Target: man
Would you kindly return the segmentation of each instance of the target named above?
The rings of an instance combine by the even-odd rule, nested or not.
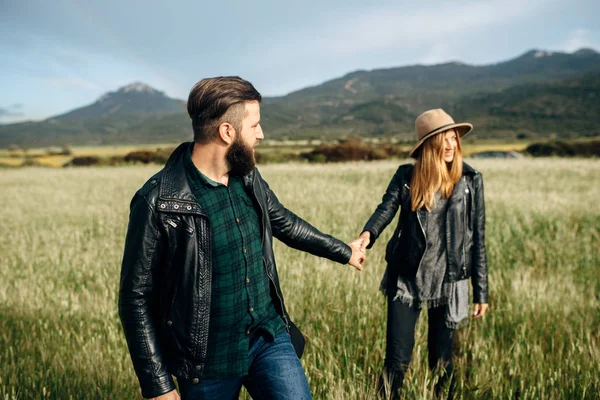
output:
[[[273,236],[294,248],[362,269],[365,258],[359,242],[345,244],[336,238],[322,233],[284,207],[255,168],[254,148],[264,137],[260,124],[260,95],[250,83],[238,77],[220,77],[201,80],[191,89],[187,106],[194,133],[194,142],[181,144],[173,153],[162,170],[149,180],[133,197],[122,267],[119,297],[119,312],[133,363],[144,398],[179,399],[172,376],[177,378],[181,395],[185,399],[235,399],[243,384],[254,399],[310,399],[311,395],[304,372],[298,358],[302,350],[303,338],[287,314],[279,282],[272,246]]]

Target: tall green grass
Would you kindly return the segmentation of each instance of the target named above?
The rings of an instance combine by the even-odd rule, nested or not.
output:
[[[478,160],[472,164],[484,174],[487,211],[487,240],[490,277],[490,309],[484,319],[474,320],[457,334],[455,360],[459,398],[592,399],[600,397],[600,175],[599,160],[536,160]],[[157,170],[158,166],[56,170],[32,168],[0,171],[0,199],[4,205],[0,219],[0,399],[141,398],[116,311],[119,271],[130,198],[138,187]],[[384,268],[384,246],[393,229],[389,227],[371,252],[363,272],[302,253],[276,242],[276,256],[289,313],[309,340],[303,361],[315,399],[372,399],[385,352],[385,300],[377,291]],[[284,205],[321,229],[349,242],[356,236],[379,201],[398,163],[386,162],[333,165],[269,165],[260,169]],[[403,393],[406,398],[426,399],[431,397],[432,374],[426,368],[426,312],[417,325],[415,352]]]

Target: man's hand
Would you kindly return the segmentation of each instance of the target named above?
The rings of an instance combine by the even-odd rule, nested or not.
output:
[[[357,269],[357,270],[362,271],[363,269],[363,265],[366,260],[366,256],[363,248],[362,239],[358,239],[348,244],[352,250],[352,254],[351,258],[348,263]]]
[[[479,318],[483,316],[484,316],[488,307],[488,304],[486,303],[475,303],[474,305],[473,318]]]
[[[162,395],[161,396],[150,399],[151,400],[180,400],[180,397],[177,391],[175,390],[173,390],[169,392]]]
[[[371,235],[369,231],[363,231],[356,241],[361,240],[362,242],[361,250],[364,252],[366,249],[366,248],[370,243],[370,237]]]

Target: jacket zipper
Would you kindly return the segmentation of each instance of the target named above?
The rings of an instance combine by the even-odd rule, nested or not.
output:
[[[423,255],[421,255],[421,256],[417,271],[420,269],[424,255],[427,250],[427,237],[420,218],[419,214],[419,210],[416,211],[418,221],[425,239],[425,249]]]
[[[201,237],[204,241],[203,246],[208,249],[207,256],[210,261],[211,266],[207,271],[209,283],[212,279],[212,246],[211,241],[207,240],[206,235],[198,235],[198,241]],[[192,355],[195,359],[199,359],[198,355],[201,339],[198,339],[194,344],[192,350]],[[206,285],[211,287],[210,293],[207,296],[206,305],[208,310],[208,314],[210,317],[211,300],[211,296],[212,288],[210,282],[209,285]],[[201,310],[197,306],[196,316],[196,320],[200,321]],[[201,372],[204,368],[204,360],[206,357],[206,350],[200,359],[203,359],[202,363],[202,367]],[[204,324],[208,325],[208,321],[204,321]],[[208,334],[205,339],[208,343]],[[205,217],[208,221],[210,223],[209,217]],[[203,327],[201,326],[197,329],[199,330]],[[193,223],[196,223],[195,219]],[[198,278],[198,284],[199,282],[199,276]]]
[[[192,343],[192,355],[196,360],[198,357],[198,352],[200,344],[201,338],[196,341]],[[191,205],[197,205],[197,203],[189,201],[176,199],[167,199],[159,197],[159,200],[164,202],[169,201],[173,201]],[[203,217],[208,219],[205,213],[199,212],[195,212],[191,210],[187,210],[190,214]],[[177,228],[177,223],[169,218],[167,223],[174,228]],[[196,313],[196,320],[200,320],[200,315],[201,311],[199,308]],[[210,247],[210,243],[206,242],[208,250],[207,255],[213,250]],[[210,314],[210,296],[208,296],[207,307]],[[189,227],[185,227],[191,235],[193,232],[193,228]],[[211,268],[208,272],[210,278],[211,272]],[[198,330],[202,329],[199,326]],[[200,234],[199,238],[202,236]]]
[[[466,278],[467,272],[466,257],[464,233],[463,235],[463,241],[462,245],[463,255],[463,274]],[[465,195],[464,197],[463,195],[464,204],[463,211],[463,223],[464,229],[466,232],[467,228],[467,222],[466,215],[467,211],[466,208],[467,204]]]
[[[401,219],[400,218],[395,234],[396,243],[393,248],[392,251],[392,255],[395,253],[400,243],[399,240],[401,236],[402,232],[401,222],[402,223]],[[406,187],[410,192],[410,188],[405,182],[404,187]]]

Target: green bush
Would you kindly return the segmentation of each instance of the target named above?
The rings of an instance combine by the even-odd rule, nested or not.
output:
[[[137,162],[145,164],[148,164],[152,162],[154,157],[154,152],[150,150],[138,150],[128,153],[124,158],[125,162],[133,163]]]
[[[65,167],[73,167],[88,166],[101,165],[101,159],[100,157],[92,156],[81,156],[79,157],[74,157],[69,163],[65,164]]]
[[[363,143],[361,139],[357,137],[351,137],[342,141],[338,144],[329,145],[325,144],[321,145],[309,152],[301,154],[301,157],[311,162],[332,162],[355,161],[368,161],[386,159],[392,157],[406,157],[407,153],[397,146],[387,145],[376,147],[370,144]]]
[[[525,150],[526,153],[536,157],[546,157],[550,156],[569,157],[600,157],[600,139],[594,139],[596,140],[578,141],[555,141],[534,143],[528,146]]]
[[[172,148],[166,148],[168,149],[146,150],[139,150],[133,151],[127,154],[124,158],[124,162],[129,163],[139,163],[148,164],[152,163],[159,164],[165,164],[174,149]]]

